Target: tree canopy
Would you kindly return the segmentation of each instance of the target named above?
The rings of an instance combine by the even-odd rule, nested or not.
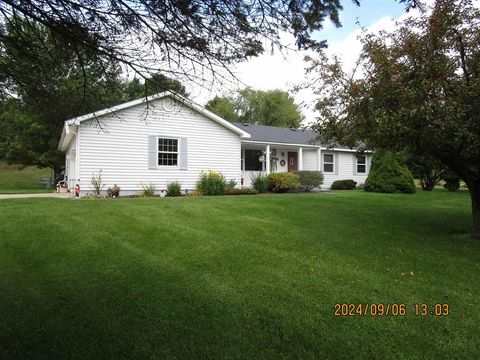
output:
[[[359,64],[360,76],[345,72],[339,60],[329,61],[325,58],[313,60],[309,73],[317,84],[316,89],[320,97],[316,105],[320,116],[314,128],[319,131],[323,139],[352,146],[362,143],[369,148],[406,149],[411,153],[436,159],[460,176],[468,186],[472,201],[472,211],[476,237],[480,239],[480,21],[480,10],[470,1],[438,0],[430,14],[405,20],[394,33],[367,34],[363,36],[363,52]]]
[[[229,121],[233,121],[256,124],[296,128],[300,126],[303,116],[298,105],[294,101],[293,97],[286,92],[279,90],[274,90],[264,91],[248,88],[238,91],[235,96],[227,97],[216,97],[207,103],[206,108],[211,111]]]
[[[271,45],[281,47],[280,32],[290,32],[294,37],[297,48],[318,50],[326,46],[325,41],[312,38],[312,32],[321,29],[325,19],[332,21],[336,26],[340,26],[339,12],[342,8],[339,0],[306,1],[302,0],[255,0],[251,1],[187,0],[155,1],[143,0],[1,0],[0,5],[0,20],[2,29],[9,26],[13,35],[0,34],[0,47],[13,41],[39,63],[48,62],[49,53],[39,54],[28,45],[29,38],[23,38],[24,26],[15,22],[18,17],[29,24],[41,24],[48,29],[58,42],[68,45],[74,52],[76,61],[81,68],[86,58],[92,59],[100,67],[114,61],[142,76],[159,72],[174,78],[181,76],[194,82],[203,82],[208,78],[222,78],[225,69],[228,74],[228,65],[260,54]],[[415,0],[398,0],[409,6],[415,5]],[[0,73],[8,74],[8,68],[0,67]],[[360,0],[352,0],[358,5]]]

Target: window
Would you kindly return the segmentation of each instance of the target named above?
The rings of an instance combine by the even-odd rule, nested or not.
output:
[[[357,173],[366,173],[366,156],[357,156]]]
[[[263,154],[263,150],[259,150],[245,149],[244,151],[244,155],[245,171],[263,171],[263,164],[259,159]]]
[[[332,154],[324,154],[323,157],[323,170],[324,172],[333,173],[334,171],[334,155]]]
[[[178,166],[178,139],[166,138],[158,138],[158,166]]]

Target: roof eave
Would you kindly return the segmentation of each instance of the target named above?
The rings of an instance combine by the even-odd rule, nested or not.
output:
[[[61,137],[59,143],[57,147],[58,150],[63,152],[66,151],[69,145],[76,133],[72,131],[71,126],[74,126],[67,123],[69,122],[66,121],[63,128]]]

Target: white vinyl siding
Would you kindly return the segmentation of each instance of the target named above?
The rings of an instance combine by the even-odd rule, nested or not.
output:
[[[76,163],[76,137],[74,137],[70,143],[65,154],[65,177],[68,179],[67,184],[69,189],[74,189],[77,180],[76,179],[77,164]]]
[[[368,165],[367,166],[367,172],[362,174],[356,173],[352,164],[355,160],[357,154],[354,152],[346,152],[336,151],[334,152],[336,159],[335,163],[336,167],[335,173],[328,173],[324,172],[324,183],[321,188],[325,189],[330,188],[331,184],[336,180],[344,180],[351,179],[357,182],[357,184],[364,184],[368,175]],[[368,164],[370,155],[366,155],[366,160],[367,164]],[[322,152],[322,158],[323,156],[323,150]]]
[[[239,135],[199,113],[178,103],[173,106],[169,103],[175,101],[169,98],[163,98],[150,104],[147,112],[144,104],[120,111],[113,115],[106,115],[100,118],[103,130],[97,125],[96,120],[82,122],[80,127],[81,131],[80,144],[82,154],[80,162],[80,184],[83,191],[92,191],[90,181],[93,173],[101,169],[105,189],[117,183],[124,194],[141,191],[141,184],[154,184],[157,190],[165,189],[168,182],[181,181],[183,189],[194,189],[201,170],[216,170],[221,172],[227,180],[234,179],[239,185],[241,176],[240,161],[240,139]],[[154,136],[156,138],[161,137],[179,139],[178,166],[159,166],[153,169],[149,164],[149,139]]]
[[[303,168],[304,170],[313,171],[318,171],[317,167],[318,157],[317,150],[305,150],[304,148],[303,155]]]

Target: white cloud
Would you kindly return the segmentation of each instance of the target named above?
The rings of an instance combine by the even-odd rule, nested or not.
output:
[[[283,54],[277,51],[272,54],[268,53],[251,59],[247,62],[239,64],[232,70],[241,82],[220,89],[204,89],[196,86],[188,89],[196,102],[203,104],[216,95],[222,95],[229,94],[237,88],[248,86],[257,89],[281,89],[287,91],[291,91],[294,85],[301,83],[305,80],[304,76],[306,64],[302,58],[309,52],[290,50]],[[361,44],[358,38],[362,31],[360,27],[338,41],[330,41],[326,53],[329,57],[335,55],[341,58],[346,69],[352,69],[361,51]],[[414,10],[396,19],[384,17],[367,27],[367,31],[375,33],[382,30],[389,32],[395,30],[395,22],[410,16],[418,16],[418,11]],[[295,94],[295,101],[300,104],[311,104],[314,98],[313,92],[308,89]],[[316,114],[309,108],[304,108],[305,124],[312,122]],[[290,35],[284,34],[281,42],[294,48],[294,38]],[[425,4],[430,5],[435,0],[425,0]],[[325,27],[329,27],[327,20]]]

